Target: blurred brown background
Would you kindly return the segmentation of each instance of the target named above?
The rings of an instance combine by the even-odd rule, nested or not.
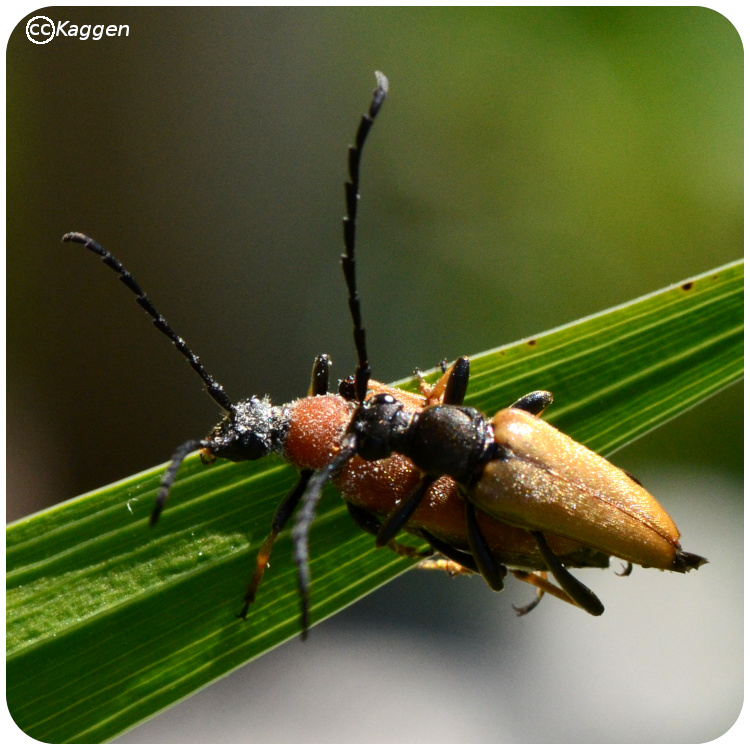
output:
[[[24,33],[25,17],[8,42],[8,515],[10,520],[166,460],[179,442],[204,435],[218,417],[200,382],[136,306],[114,275],[80,248],[59,244],[70,229],[87,232],[119,257],[234,399],[269,392],[278,402],[303,394],[315,353],[332,354],[337,377],[349,374],[355,361],[338,258],[341,247],[345,153],[380,68],[391,80],[392,91],[364,156],[358,269],[374,375],[387,382],[446,358],[472,354],[576,319],[733,260],[742,254],[742,44],[733,25],[707,8],[326,9],[55,8],[35,12],[77,23],[129,24],[130,35],[97,41],[59,38],[33,46]],[[593,624],[552,604],[517,622],[509,607],[529,596],[522,588],[494,598],[481,583],[410,574],[314,632],[311,646],[287,648],[249,667],[262,676],[263,694],[240,700],[238,741],[707,741],[727,729],[740,706],[741,681],[732,667],[742,597],[733,559],[741,507],[742,389],[736,385],[618,454],[616,461],[673,497],[662,498],[685,535],[687,548],[710,557],[712,566],[685,578],[643,571],[605,595],[598,581],[615,577],[601,572],[595,586],[609,607],[605,620]],[[370,685],[392,651],[386,678],[393,704],[411,675],[428,672],[406,693],[415,698],[410,713],[370,725],[355,713],[338,725],[322,707],[301,707],[301,701],[337,695],[340,703]],[[182,729],[167,725],[162,735],[131,735],[130,741],[234,741],[195,708],[180,707]],[[281,676],[322,664],[331,671],[301,696],[284,691],[277,701],[267,700]],[[571,631],[583,637],[587,655],[572,662],[607,670],[601,677],[569,667],[539,653],[542,642],[564,663],[574,651]],[[349,645],[363,676],[345,678]],[[723,642],[722,655],[704,652],[701,638]],[[674,650],[674,666],[665,656],[658,623]],[[360,710],[380,715],[366,689]],[[676,695],[676,667],[692,676]],[[594,638],[613,639],[595,659]],[[157,732],[169,713],[137,731]],[[451,693],[450,710],[445,710],[435,692]],[[646,635],[654,638],[654,662],[649,663]],[[656,581],[664,596],[648,606]],[[646,691],[642,709],[627,702]],[[428,655],[451,653],[450,666]],[[287,719],[273,721],[267,701]],[[686,595],[683,619],[675,597]],[[464,674],[469,694],[454,683]],[[653,710],[653,721],[631,719]]]

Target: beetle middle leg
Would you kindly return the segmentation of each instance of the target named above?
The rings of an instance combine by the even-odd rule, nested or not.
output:
[[[403,528],[414,513],[431,486],[437,478],[426,474],[406,497],[397,505],[393,509],[384,520],[377,534],[376,543],[377,547],[388,545]]]
[[[487,543],[479,528],[476,517],[476,510],[473,503],[466,501],[466,524],[469,546],[478,570],[492,590],[499,591],[504,588],[504,578],[507,573],[507,568],[495,560]]]
[[[470,361],[468,357],[463,356],[458,358],[451,367],[444,371],[443,376],[431,387],[420,378],[420,389],[425,397],[428,405],[440,403],[459,406],[463,404],[470,376]]]
[[[553,397],[551,393],[547,391],[539,390],[530,393],[522,397],[513,403],[510,408],[516,408],[527,412],[535,416],[540,416],[545,409],[552,403]]]
[[[349,502],[346,503],[348,512],[358,527],[367,533],[377,536],[382,526],[381,520],[374,514]],[[400,556],[414,558],[424,558],[432,556],[435,551],[431,548],[426,551],[421,550],[413,546],[400,544],[394,540],[390,540],[386,545],[389,549]]]

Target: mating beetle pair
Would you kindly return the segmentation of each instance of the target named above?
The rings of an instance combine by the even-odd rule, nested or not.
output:
[[[282,406],[273,406],[267,398],[253,398],[234,404],[180,336],[176,335],[123,265],[92,239],[74,232],[62,239],[84,245],[118,273],[157,328],[169,338],[202,379],[210,396],[228,413],[205,439],[188,441],[176,450],[161,482],[151,523],[159,518],[182,461],[191,452],[200,448],[202,459],[254,460],[276,452],[300,469],[300,478],[274,514],[271,531],[261,546],[241,614],[245,618],[258,589],[276,538],[297,511],[292,533],[302,606],[302,635],[309,626],[309,592],[308,535],[323,487],[330,480],[339,488],[356,523],[399,554],[422,556],[440,553],[452,569],[479,572],[493,590],[501,590],[507,572],[538,587],[537,599],[518,612],[527,612],[546,591],[597,616],[605,609],[595,594],[569,572],[571,567],[606,567],[611,554],[633,564],[680,572],[698,568],[706,559],[681,550],[677,528],[655,499],[632,477],[538,418],[553,398],[546,390],[530,393],[489,419],[463,402],[469,379],[469,358],[461,357],[432,388],[423,383],[420,396],[372,381],[356,283],[354,251],[361,154],[366,138],[387,94],[388,80],[379,72],[369,112],[363,116],[349,158],[342,264],[348,289],[358,363],[354,376],[341,382],[337,394],[328,393],[330,360],[325,354],[316,358],[308,397]],[[425,553],[395,542],[397,534],[404,529],[426,540],[431,548]],[[552,573],[558,586],[546,580],[546,570]]]

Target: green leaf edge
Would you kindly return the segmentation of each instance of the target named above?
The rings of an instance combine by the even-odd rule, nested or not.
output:
[[[281,536],[251,618],[245,624],[234,619],[249,570],[252,552],[266,533],[274,509],[293,481],[294,471],[277,459],[207,468],[192,456],[181,471],[161,525],[149,534],[147,520],[164,466],[157,467],[21,520],[7,528],[7,679],[9,708],[18,725],[31,736],[47,742],[99,742],[111,738],[298,633],[299,607],[288,532]],[[556,395],[548,420],[593,449],[608,454],[743,377],[743,261],[738,261],[547,333],[472,357],[472,378],[466,402],[491,414],[530,390],[546,388]],[[412,562],[375,548],[370,537],[355,529],[335,492],[328,489],[312,531],[313,620],[318,622],[409,568]],[[413,377],[397,384],[415,391]]]

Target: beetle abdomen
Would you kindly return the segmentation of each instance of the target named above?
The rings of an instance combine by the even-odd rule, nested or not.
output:
[[[489,462],[471,493],[475,505],[499,520],[531,530],[541,530],[579,541],[591,547],[643,566],[682,571],[696,566],[704,559],[682,553],[679,543],[679,532],[669,516],[647,491],[611,463],[537,417],[521,410],[510,408],[498,412],[492,421],[496,442],[509,452],[505,458]]]

